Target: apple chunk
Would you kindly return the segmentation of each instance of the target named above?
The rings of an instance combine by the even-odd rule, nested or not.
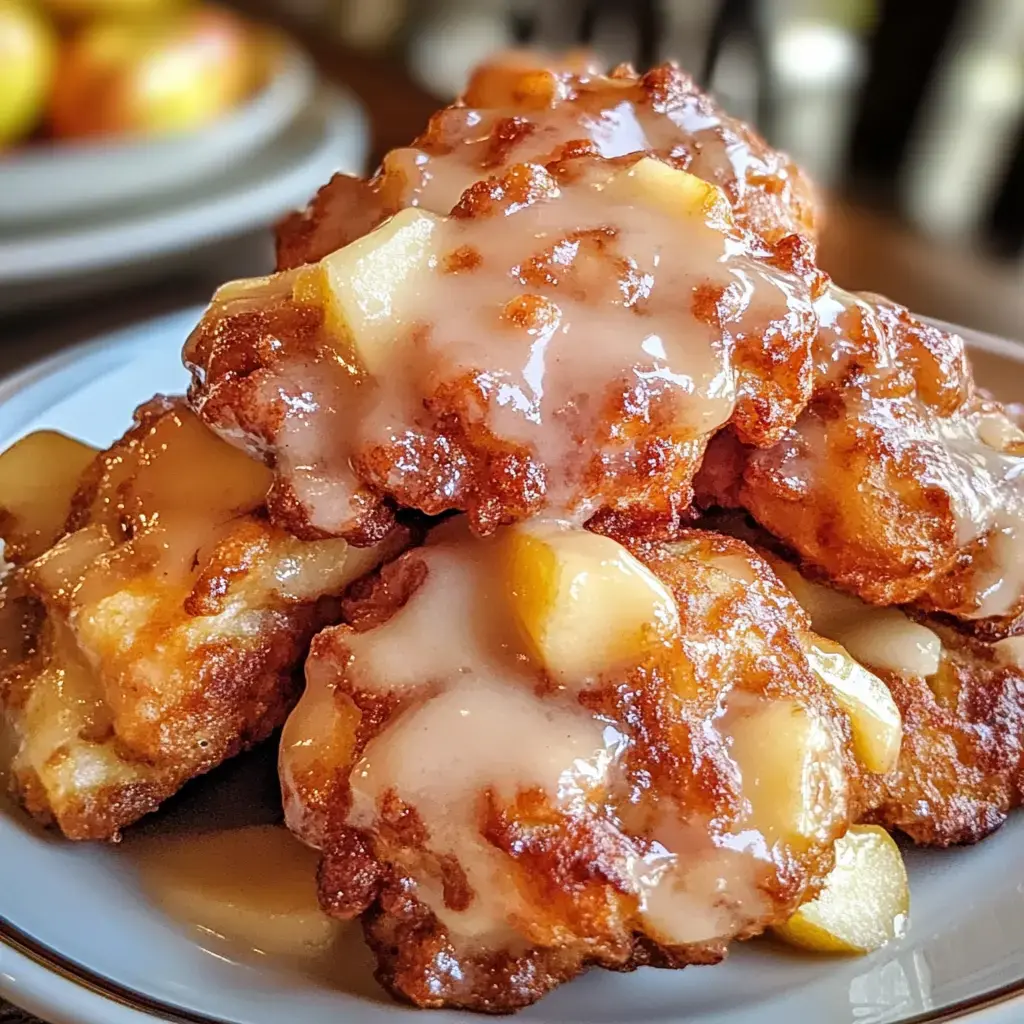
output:
[[[871,606],[852,596],[806,579],[792,566],[770,553],[765,555],[778,576],[811,618],[813,630],[842,645],[855,660],[876,669],[929,678],[938,672],[942,653],[941,640],[934,631],[908,617],[906,613],[896,608]]]
[[[651,157],[645,157],[626,170],[615,175],[605,187],[605,195],[612,201],[652,207],[669,216],[677,218],[697,218],[713,224],[718,228],[732,224],[732,212],[727,198],[720,188],[688,172],[680,170]]]
[[[418,208],[405,208],[369,234],[334,252],[300,274],[295,285],[295,298],[305,304],[322,305],[326,313],[328,330],[345,345],[358,364],[373,377],[387,372],[392,355],[393,345],[404,327],[413,322],[437,259],[438,231],[444,220]]]
[[[898,762],[902,738],[902,721],[900,712],[888,689],[880,679],[857,662],[840,645],[808,633],[804,641],[804,649],[810,665],[815,674],[830,687],[837,702],[850,717],[854,748],[857,757],[868,771],[883,774],[893,770]]]
[[[835,845],[836,863],[818,897],[804,905],[784,924],[773,930],[788,943],[816,952],[860,954],[870,953],[903,934],[909,909],[909,888],[906,870],[899,848],[886,831],[878,826],[853,826]]]
[[[809,844],[827,842],[834,827],[847,813],[847,784],[839,747],[827,722],[816,711],[790,700],[766,701],[743,695],[740,704],[730,710],[727,731],[731,741],[731,755],[740,770],[742,792],[750,808],[739,827],[760,831],[770,848],[780,842],[800,850]]]
[[[534,657],[556,680],[580,684],[622,664],[641,662],[650,644],[678,629],[679,617],[674,598],[662,582],[623,547],[610,538],[561,524],[544,523],[510,527],[505,536],[507,581],[513,613]]]
[[[36,557],[53,544],[63,531],[70,511],[71,501],[86,468],[91,464],[97,453],[95,448],[55,431],[43,430],[28,435],[0,454],[0,533],[6,544],[5,557],[18,562]]]

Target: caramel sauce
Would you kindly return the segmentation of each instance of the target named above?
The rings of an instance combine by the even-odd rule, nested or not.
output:
[[[136,862],[144,888],[161,910],[206,935],[256,954],[306,959],[320,956],[336,939],[340,925],[322,913],[318,904],[315,883],[317,856],[280,826],[257,825],[188,835],[159,835],[127,840],[124,845]]]
[[[301,844],[281,825],[248,825],[206,832],[171,834],[164,832],[127,837],[119,852],[133,862],[145,893],[162,912],[187,928],[200,945],[227,959],[291,969],[318,981],[369,996],[379,994],[371,976],[371,961],[357,924],[345,924],[327,917],[319,907],[316,889],[317,854]]]
[[[275,708],[272,671],[285,687],[302,656],[301,644],[323,620],[318,599],[337,595],[407,541],[405,531],[395,530],[383,546],[355,549],[340,539],[303,541],[269,526],[260,512],[271,477],[269,470],[209,432],[181,401],[156,398],[139,411],[134,428],[98,458],[82,478],[68,519],[69,531],[41,555],[14,568],[0,593],[0,690],[19,743],[12,773],[23,795],[30,787],[59,827],[73,838],[108,838],[237,745],[239,738],[266,731],[286,707]],[[234,675],[230,711],[217,673]],[[102,812],[120,804],[124,820],[113,824]],[[131,803],[143,791],[147,802]]]

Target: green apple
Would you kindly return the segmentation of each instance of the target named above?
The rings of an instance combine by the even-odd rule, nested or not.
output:
[[[866,954],[901,936],[905,931],[910,905],[910,894],[907,873],[899,847],[881,827],[868,825],[855,825],[835,844],[836,863],[818,897],[800,908],[788,922],[773,929],[786,942],[819,953]]]

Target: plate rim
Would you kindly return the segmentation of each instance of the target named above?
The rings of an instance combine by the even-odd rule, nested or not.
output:
[[[234,142],[227,156],[231,162],[264,145],[294,121],[316,88],[316,74],[310,58],[286,34],[265,31],[271,52],[266,78],[258,89],[217,119],[194,129],[151,138],[138,135],[39,143],[9,154],[0,161],[0,181],[12,176],[16,181],[41,175],[48,179],[56,171],[66,173],[68,166],[81,175],[111,161],[131,161],[153,165],[180,152],[184,148],[207,151],[197,165],[185,171],[184,183],[193,184],[215,173],[220,158],[212,144],[227,136]],[[61,202],[57,206],[56,217],[109,210],[126,198],[137,201],[169,194],[181,181],[177,171],[174,181],[143,181],[110,195],[87,198],[84,204]],[[49,207],[42,213],[35,204],[26,213],[23,208],[11,209],[0,201],[0,225],[7,230],[27,231],[53,225],[55,215]]]
[[[321,86],[315,98],[285,131],[307,121],[306,133],[316,135],[302,155],[233,191],[196,198],[180,197],[176,202],[120,217],[112,210],[108,219],[24,239],[0,240],[0,290],[39,284],[50,278],[65,280],[80,274],[102,273],[138,260],[153,260],[228,237],[254,225],[250,211],[257,203],[261,210],[258,219],[272,218],[309,199],[314,189],[340,167],[363,163],[370,145],[365,110],[353,91],[332,86]],[[183,223],[182,212],[190,214]]]
[[[144,1024],[158,1020],[170,1024],[242,1024],[237,1019],[210,1016],[140,993],[60,954],[0,914],[0,996],[36,1015],[45,1014],[55,1024]],[[131,347],[145,329],[191,320],[203,312],[201,306],[186,306],[158,317],[145,319],[38,360],[0,379],[0,406],[67,370],[71,366],[108,354],[116,365],[116,355]],[[998,1023],[987,1011],[996,1011],[1001,1021],[1011,1020],[1000,1012],[1010,1007],[1024,1012],[1024,975],[1010,982],[935,1010],[927,1010],[902,1020],[897,1024],[946,1024],[965,1020]],[[921,318],[961,335],[969,347],[1024,364],[1024,344],[929,317]]]

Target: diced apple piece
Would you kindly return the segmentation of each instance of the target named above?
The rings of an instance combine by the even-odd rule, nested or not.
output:
[[[317,541],[303,541],[292,538],[283,538],[272,549],[266,572],[274,582],[274,588],[282,599],[294,601],[313,601],[321,594],[339,593],[351,582],[376,568],[383,559],[379,550],[382,546],[367,548],[354,548],[338,537]],[[400,545],[392,544],[391,550],[400,550]]]
[[[765,701],[751,698],[732,711],[728,729],[731,739],[731,755],[740,770],[742,791],[750,810],[739,825],[741,829],[755,829],[763,835],[769,847],[781,842],[797,849],[806,847],[809,843],[826,841],[836,824],[846,813],[846,778],[839,749],[828,723],[813,710],[788,700]]]
[[[986,445],[998,451],[1019,454],[1024,450],[1024,432],[1003,413],[991,413],[979,417],[977,423],[979,439]]]
[[[675,218],[699,218],[719,226],[726,226],[732,223],[732,212],[727,198],[720,188],[688,172],[680,170],[651,157],[645,157],[629,168],[616,174],[605,187],[605,194],[610,200],[646,205]]]
[[[106,521],[113,531],[119,519],[131,514],[150,524],[171,514],[202,517],[213,524],[262,506],[272,482],[272,473],[263,463],[225,441],[207,427],[192,413],[181,410],[157,418],[147,432],[135,442],[137,456],[130,460],[119,458],[110,460],[93,502],[92,511],[94,521]]]
[[[410,532],[400,527],[393,530],[384,540],[373,546],[358,548],[339,538],[305,541],[290,536],[282,531],[276,532],[265,542],[256,570],[239,576],[237,584],[233,581],[228,582],[227,593],[242,593],[250,603],[265,601],[271,593],[283,601],[296,602],[314,601],[320,595],[339,594],[353,581],[371,572],[384,562],[396,556],[410,543]]]
[[[544,523],[513,527],[506,532],[508,586],[513,612],[537,661],[556,679],[581,684],[604,671],[629,662],[640,662],[651,642],[678,629],[678,611],[673,597],[663,583],[623,547],[607,537],[559,524]]]
[[[582,50],[565,52],[554,62],[548,57],[522,50],[513,50],[496,56],[474,70],[462,98],[467,106],[489,110],[541,110],[555,105],[567,96],[569,91],[560,76],[563,71],[583,75],[600,73],[590,53]]]
[[[92,524],[58,538],[53,545],[25,567],[23,578],[30,583],[32,590],[49,599],[51,618],[57,606],[65,606],[67,602],[60,601],[60,596],[72,593],[77,583],[95,560],[112,550],[114,543],[107,529],[102,524]]]
[[[942,652],[941,639],[934,631],[914,621],[899,609],[867,605],[857,598],[805,579],[794,567],[774,556],[767,555],[768,560],[779,577],[811,618],[813,630],[841,644],[856,660],[876,669],[927,678],[938,671]]]
[[[229,281],[218,287],[213,297],[213,305],[225,305],[230,303],[249,302],[258,303],[280,298],[290,297],[299,272],[290,270],[270,275]]]
[[[880,679],[862,666],[840,645],[808,633],[803,646],[811,668],[820,679],[831,687],[837,702],[850,717],[855,754],[868,771],[883,774],[893,770],[898,761],[902,737],[902,721],[900,712],[888,689]]]
[[[834,636],[856,659],[878,670],[895,672],[904,675],[928,678],[939,670],[942,657],[942,643],[940,637],[931,629],[913,620],[898,608],[873,608],[869,613],[852,622],[844,623]]]
[[[37,556],[53,544],[63,531],[70,509],[72,499],[84,472],[96,456],[97,450],[86,444],[57,432],[45,430],[28,435],[0,454],[0,533],[7,545],[5,553],[8,560],[25,561]]]
[[[910,902],[907,873],[899,848],[888,833],[878,826],[854,826],[835,844],[836,864],[819,896],[803,906],[784,924],[773,929],[779,936],[793,945],[816,952],[829,953],[864,954],[874,951],[904,933]]]
[[[173,431],[174,420],[167,418],[161,421],[157,431],[168,430],[166,447],[159,449],[153,444],[154,434],[146,442],[154,446],[153,471],[147,474],[148,465],[140,469],[136,491],[154,495],[156,507],[207,508],[215,519],[225,514],[249,511],[263,504],[272,481],[272,473],[263,463],[223,440],[193,415],[181,415],[178,431]],[[182,488],[181,481],[188,479],[188,487]]]
[[[309,305],[322,305],[326,311],[328,329],[360,366],[373,377],[385,373],[390,363],[393,345],[405,325],[413,321],[418,302],[427,287],[431,270],[437,264],[437,233],[443,219],[417,208],[405,208],[369,234],[327,256],[319,263],[302,271],[296,281],[294,294],[297,301]]]
[[[1024,636],[1015,636],[1000,640],[993,644],[993,650],[999,660],[1004,664],[1024,669]]]
[[[523,111],[537,111],[552,107],[565,95],[565,90],[558,78],[552,71],[540,68],[528,69],[505,68],[501,69],[485,69],[479,71],[470,84],[470,90],[484,102],[479,105],[486,107],[504,106]],[[482,75],[487,75],[487,80],[482,79]]]
[[[806,578],[792,565],[775,555],[768,552],[762,553],[782,582],[810,617],[815,631],[824,635],[830,635],[845,622],[863,616],[866,606],[855,597],[811,581]]]

